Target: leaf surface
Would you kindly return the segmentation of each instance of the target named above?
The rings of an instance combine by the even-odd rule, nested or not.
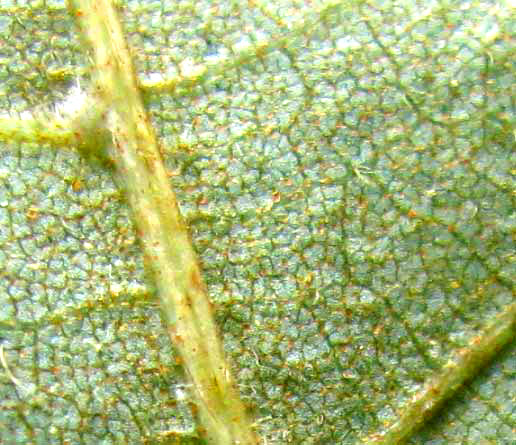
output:
[[[514,18],[511,2],[212,2],[129,2],[122,7],[124,24],[154,127],[165,151],[171,181],[190,229],[242,396],[255,417],[258,433],[270,443],[323,444],[358,444],[388,429],[403,413],[410,400],[492,320],[514,301]],[[5,443],[135,443],[176,443],[178,431],[191,432],[195,427],[181,365],[167,335],[158,302],[148,279],[129,210],[108,167],[55,147],[6,141],[0,152],[0,328],[4,372],[0,374],[0,436]],[[88,62],[62,2],[18,2],[17,6],[2,6],[0,78],[2,109],[25,117],[53,104],[63,104],[80,75],[82,88],[88,89]],[[508,346],[408,443],[507,444],[514,442],[515,421],[511,386],[514,375],[514,346]]]

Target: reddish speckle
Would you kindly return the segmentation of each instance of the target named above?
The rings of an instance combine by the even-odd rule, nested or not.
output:
[[[193,286],[197,289],[202,291],[203,289],[202,283],[198,268],[194,267],[191,271],[190,276],[190,280]]]

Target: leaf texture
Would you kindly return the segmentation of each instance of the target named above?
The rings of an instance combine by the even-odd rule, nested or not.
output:
[[[257,431],[267,444],[360,444],[385,432],[401,418],[411,400],[514,301],[514,126],[515,122],[514,9],[511,2],[205,1],[128,1],[118,2],[148,110],[164,149],[171,182],[192,235],[238,387],[255,420]],[[3,141],[0,156],[0,329],[3,372],[0,376],[0,438],[5,444],[188,443],[195,430],[191,401],[179,358],[170,343],[127,206],[108,166],[47,144],[13,141]],[[87,91],[89,62],[62,1],[3,4],[0,22],[0,98],[6,119],[50,115],[69,98],[78,81]],[[411,444],[509,444],[515,441],[514,397],[511,393],[515,369],[514,346],[509,344],[482,373],[472,376],[433,420],[407,441]]]

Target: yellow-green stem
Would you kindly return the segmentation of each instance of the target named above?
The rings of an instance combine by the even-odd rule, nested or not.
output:
[[[418,429],[435,414],[445,401],[449,399],[462,385],[474,376],[509,342],[515,338],[516,322],[516,303],[509,305],[475,337],[471,339],[468,346],[457,351],[456,356],[451,360],[425,385],[424,389],[413,397],[403,409],[398,420],[394,423],[382,434],[376,435],[365,440],[364,445],[399,445],[403,443]]]
[[[143,106],[131,58],[115,8],[110,0],[77,0],[68,2],[70,10],[78,22],[80,30],[92,51],[94,85],[99,99],[106,107],[107,126],[112,135],[116,168],[123,181],[146,257],[153,270],[159,294],[169,322],[169,333],[182,357],[186,370],[192,381],[200,419],[207,441],[215,445],[258,444],[258,439],[253,431],[244,406],[239,397],[223,352],[212,314],[212,310],[185,224],[180,214],[175,195],[171,189],[158,146],[149,118]]]

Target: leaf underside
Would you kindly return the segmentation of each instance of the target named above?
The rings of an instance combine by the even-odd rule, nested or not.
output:
[[[171,181],[192,236],[239,389],[256,422],[257,432],[270,444],[358,444],[385,431],[399,419],[412,398],[514,300],[514,266],[514,23],[508,2],[213,2],[127,2],[120,9],[147,107],[164,150]],[[53,146],[5,141],[0,152],[0,334],[5,365],[0,370],[0,436],[5,444],[188,443],[195,427],[182,364],[169,341],[154,290],[145,277],[144,262],[129,210],[109,170],[86,160],[73,150],[59,151]],[[81,75],[81,84],[88,85],[87,60],[63,3],[19,2],[1,8],[0,108],[11,116],[62,101]],[[442,408],[437,417],[409,439],[408,444],[513,444],[515,424],[511,385],[514,374],[514,346],[507,347]]]

